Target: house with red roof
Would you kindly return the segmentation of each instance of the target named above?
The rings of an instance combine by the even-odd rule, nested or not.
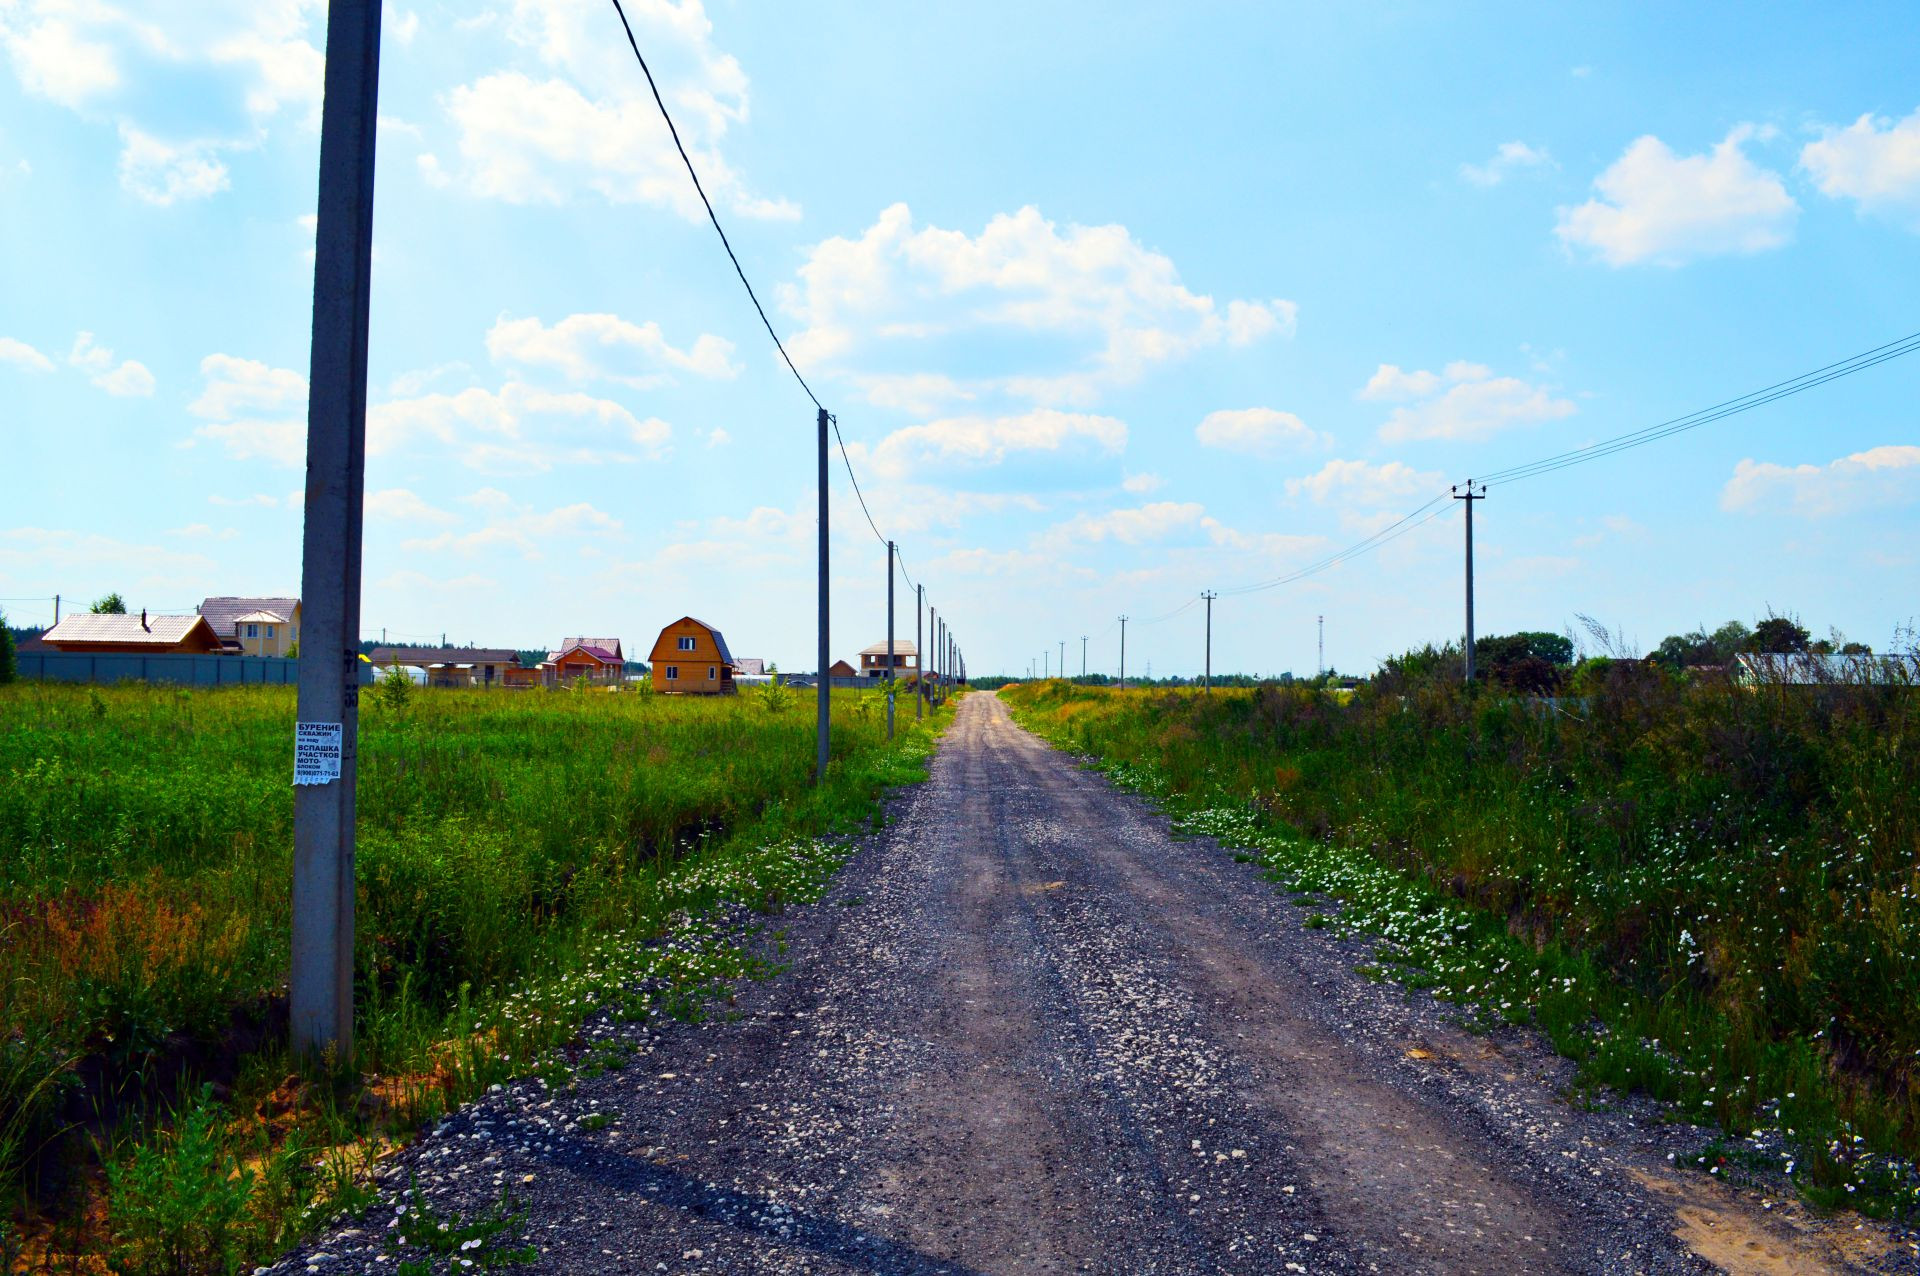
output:
[[[623,679],[624,663],[618,639],[585,639],[577,637],[567,639],[561,648],[551,652],[541,666],[544,682],[550,686],[568,686],[583,676],[592,684],[619,685]]]

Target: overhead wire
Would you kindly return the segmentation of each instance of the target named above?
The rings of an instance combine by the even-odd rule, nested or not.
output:
[[[1576,449],[1478,476],[1480,481],[1492,486],[1520,481],[1632,449],[1732,417],[1920,350],[1920,331],[1781,382],[1663,422]]]
[[[1381,546],[1407,533],[1428,520],[1419,517],[1449,497],[1443,493],[1434,497],[1395,521],[1356,543],[1273,579],[1219,590],[1220,596],[1237,596],[1271,589],[1316,574]]]
[[[891,544],[888,538],[881,533],[874,521],[862,494],[843,440],[840,434],[837,417],[829,412],[828,417],[856,498],[870,528],[878,540],[883,544]]]
[[[738,276],[763,324],[793,376],[816,407],[824,412],[824,406],[799,372],[770,321],[739,261],[708,197],[662,97],[652,72],[638,46],[637,40],[620,0],[612,0],[631,48],[647,81],[653,97],[710,220]]]
[[[826,414],[851,485],[864,518],[877,540],[884,544],[893,544],[879,529],[858,482],[836,415],[828,411],[797,368],[758,297],[720,221],[667,107],[654,76],[642,52],[621,0],[612,0],[630,47],[648,84],[652,96],[712,225],[762,324],[793,377],[816,408]]]
[[[1659,423],[1578,448],[1484,474],[1477,481],[1491,487],[1521,481],[1623,452],[1752,410],[1920,350],[1920,332],[1915,332],[1783,381]],[[1278,577],[1253,584],[1220,590],[1220,596],[1235,596],[1274,588],[1304,579],[1384,546],[1447,513],[1450,492],[1440,494],[1363,540]],[[1179,614],[1192,605],[1196,598],[1164,616],[1139,623],[1151,623]]]
[[[1195,595],[1183,604],[1169,611],[1153,617],[1134,619],[1130,619],[1130,623],[1140,626],[1149,626],[1164,622],[1190,609],[1203,600],[1201,595]]]

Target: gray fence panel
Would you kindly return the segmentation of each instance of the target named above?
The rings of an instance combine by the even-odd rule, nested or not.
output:
[[[299,661],[294,659],[188,654],[134,654],[39,651],[18,653],[17,667],[20,678],[105,684],[123,681],[139,681],[200,686],[258,685],[291,685],[298,682]],[[360,671],[361,685],[372,685],[377,674],[370,666],[362,664]]]

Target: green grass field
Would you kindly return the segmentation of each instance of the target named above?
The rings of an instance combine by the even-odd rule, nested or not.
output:
[[[1342,901],[1336,923],[1380,936],[1381,970],[1460,1002],[1469,1016],[1538,1024],[1594,1083],[1649,1091],[1695,1119],[1720,1124],[1749,1161],[1760,1146],[1817,1202],[1912,1214],[1920,1193],[1920,785],[1920,694],[1911,688],[1779,688],[1757,691],[1694,683],[1633,663],[1615,666],[1585,701],[1558,705],[1384,677],[1343,701],[1302,688],[1126,693],[1043,682],[1002,692],[1022,722],[1064,746],[1095,755],[1119,779],[1160,798],[1189,828],[1254,851],[1279,883]]]
[[[898,740],[888,743],[877,695],[836,693],[829,786],[814,788],[811,694],[698,700],[626,693],[414,691],[402,706],[370,692],[362,707],[359,775],[357,989],[360,1053],[347,1079],[304,1086],[296,1153],[366,1134],[365,1078],[389,1079],[375,1110],[402,1128],[492,1079],[531,1067],[587,1013],[645,978],[688,1003],[717,979],[751,970],[751,960],[687,921],[723,899],[768,911],[817,889],[836,862],[822,838],[869,820],[885,787],[919,778],[943,713],[915,728],[909,699]],[[229,1117],[282,1107],[294,1065],[274,1024],[289,958],[292,688],[197,690],[20,683],[0,688],[0,1066],[0,1189],[43,1214],[71,1207],[79,1161],[107,1166],[107,1237],[127,1267],[162,1266],[169,1212],[213,1210],[215,1202],[151,1200],[183,1156],[236,1166],[266,1158],[216,1253],[215,1270],[270,1253],[327,1194],[316,1184],[271,1179],[287,1129],[219,1134]],[[689,943],[647,944],[672,932]]]

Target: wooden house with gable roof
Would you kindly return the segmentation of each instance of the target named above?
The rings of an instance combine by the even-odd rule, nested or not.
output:
[[[680,619],[663,628],[653,647],[650,658],[652,684],[656,691],[671,694],[731,694],[735,692],[733,659],[722,633],[713,626],[689,616]]]

